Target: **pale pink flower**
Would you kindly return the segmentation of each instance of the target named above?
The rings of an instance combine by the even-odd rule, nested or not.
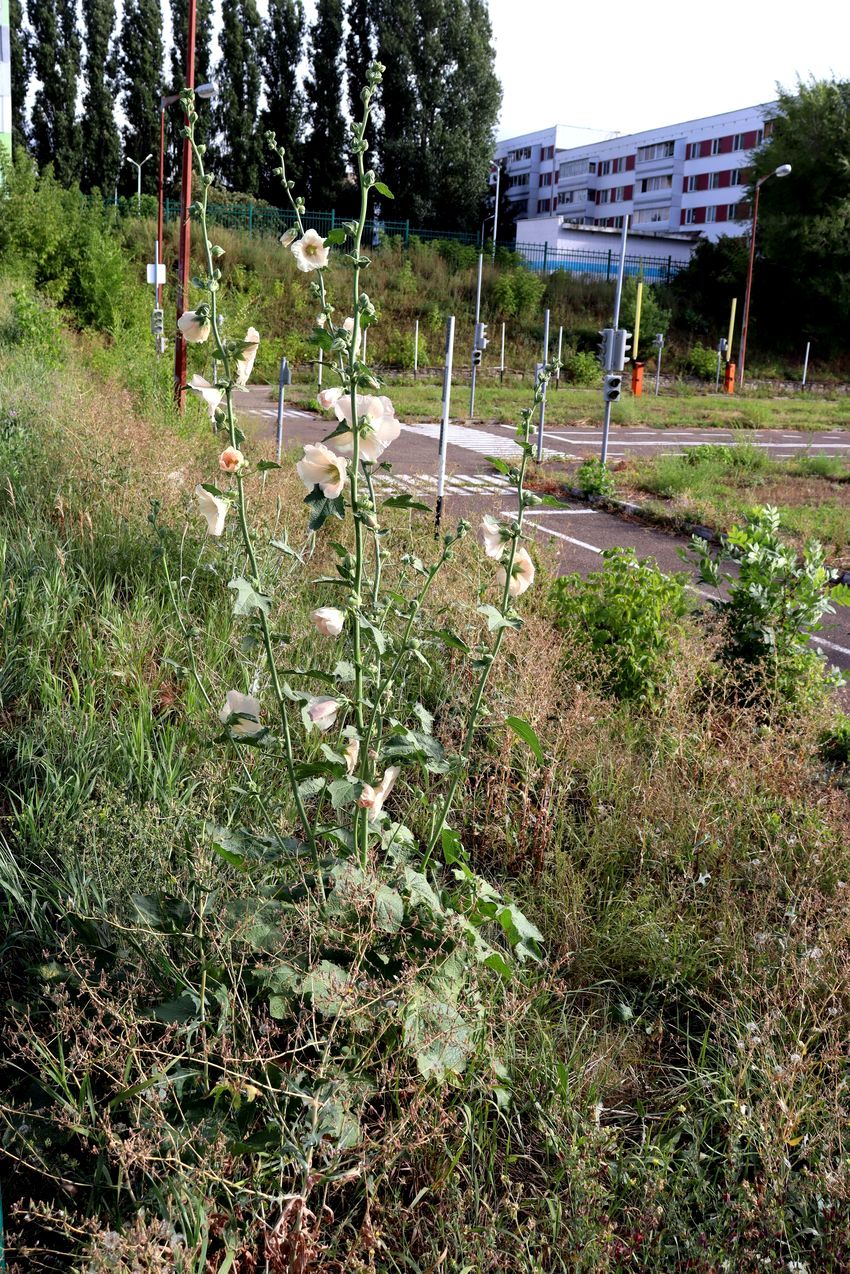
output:
[[[344,332],[350,337],[353,332],[354,326],[354,321],[353,317],[348,317],[344,320],[343,327]],[[362,336],[362,328],[358,333],[357,341],[354,350],[355,357],[359,356]]]
[[[257,735],[262,729],[259,722],[260,712],[260,703],[256,697],[231,690],[227,694],[225,703],[219,713],[219,718],[224,726],[229,726],[230,732],[233,736],[250,737]],[[234,722],[230,721],[231,715],[240,718]]]
[[[484,549],[487,556],[497,560],[502,557],[506,543],[509,537],[506,527],[490,514],[483,516],[481,523],[481,533]]]
[[[338,399],[342,396],[343,392],[340,387],[329,387],[318,392],[317,399],[320,407],[324,410],[330,409]]]
[[[177,323],[178,328],[188,343],[204,343],[208,338],[211,331],[211,323],[208,319],[199,319],[195,311],[184,311]]]
[[[247,331],[244,339],[245,347],[241,354],[237,356],[236,367],[235,384],[240,387],[245,387],[253,369],[260,339],[258,331],[251,326]]]
[[[340,705],[334,698],[321,696],[309,699],[306,705],[306,711],[311,723],[322,732],[329,730],[335,723]]]
[[[291,244],[291,251],[295,259],[298,269],[303,272],[309,272],[313,270],[323,268],[327,265],[330,249],[325,245],[323,237],[314,229],[307,229],[302,238]]]
[[[345,620],[343,612],[333,607],[319,607],[311,613],[311,618],[321,635],[336,637],[342,632]]]
[[[340,495],[345,485],[347,473],[347,462],[345,458],[338,456],[323,444],[306,444],[303,459],[296,464],[297,474],[309,491],[318,484],[327,499],[335,499]]]
[[[381,814],[383,806],[393,787],[400,772],[400,767],[392,766],[385,771],[380,783],[376,788],[369,784],[364,784],[358,803],[359,807],[367,810],[370,821],[377,819]]]
[[[223,533],[226,516],[230,506],[227,501],[215,496],[199,484],[195,489],[195,493],[202,516],[206,519],[208,532],[211,536],[220,537]]]
[[[219,466],[222,471],[228,473],[236,473],[243,467],[246,462],[244,457],[240,450],[232,446],[228,446],[222,452],[219,458]]]
[[[400,428],[390,399],[384,396],[357,395],[356,406],[359,423],[359,452],[361,460],[376,463],[387,446],[399,436]],[[334,411],[338,419],[352,425],[352,401],[350,395],[342,395],[333,402]],[[336,437],[335,442],[341,452],[348,454],[354,450],[354,432],[348,431]]]
[[[347,771],[349,775],[353,775],[359,756],[359,740],[351,739],[344,750]]]
[[[206,404],[211,422],[215,420],[215,416],[223,397],[224,391],[212,385],[202,376],[194,374],[188,384],[188,389],[192,392],[198,394]]]
[[[534,581],[535,575],[535,568],[531,558],[524,546],[520,546],[516,551],[511,570],[511,578],[508,589],[509,595],[513,597],[517,597],[526,591]],[[496,576],[497,581],[503,588],[506,578],[506,572],[505,567],[500,567]]]

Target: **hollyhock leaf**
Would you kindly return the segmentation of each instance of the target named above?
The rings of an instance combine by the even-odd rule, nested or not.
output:
[[[508,716],[505,723],[529,746],[540,766],[544,764],[544,754],[538,737],[532,726],[526,720],[516,717]]]
[[[272,607],[272,599],[256,591],[251,583],[243,577],[238,577],[228,582],[228,588],[234,591],[236,595],[233,604],[233,614],[247,616],[256,610],[268,617]]]
[[[492,632],[502,628],[508,627],[518,629],[521,625],[521,621],[515,616],[510,617],[503,615],[495,606],[488,604],[477,607],[477,611],[487,619],[488,630]]]
[[[384,633],[375,625],[361,615],[359,618],[362,625],[370,632],[377,651],[379,655],[383,655],[386,651],[386,639]]]
[[[382,503],[382,508],[394,508],[421,511],[430,513],[434,510],[428,505],[417,501],[408,493],[391,497],[386,500]]]
[[[484,457],[496,470],[506,476],[510,476],[515,473],[514,467],[504,460],[500,458],[488,455]]]
[[[422,872],[410,867],[405,867],[403,872],[406,889],[409,901],[412,907],[423,905],[435,916],[444,915],[444,910],[438,897],[427,878]]]
[[[326,352],[331,350],[333,342],[333,338],[327,330],[318,328],[314,328],[308,339],[310,344],[314,345]]]
[[[355,681],[356,672],[353,664],[347,661],[342,660],[337,662],[333,670],[333,677],[338,680],[346,683]]]
[[[448,827],[443,827],[441,833],[441,844],[444,860],[449,867],[455,863],[465,864],[466,856],[458,832]]]
[[[468,654],[471,651],[469,645],[455,633],[448,629],[436,629],[431,631],[431,635],[440,638],[445,645]]]
[[[340,226],[331,230],[324,240],[326,244],[340,245],[344,242],[347,236],[345,230]]]
[[[278,463],[268,460],[261,460],[256,463],[256,468],[258,472],[263,472],[282,468]]]
[[[346,777],[340,777],[332,782],[328,789],[333,809],[338,812],[354,803],[360,783],[353,782]]]
[[[345,510],[344,500],[341,495],[333,499],[329,499],[324,495],[320,486],[316,485],[313,489],[305,498],[305,503],[311,508],[311,515],[308,528],[312,531],[318,531],[331,516],[344,520]]]
[[[427,734],[431,734],[433,729],[434,717],[422,704],[417,702],[412,711],[419,721],[423,731]]]
[[[269,545],[287,556],[292,557],[303,562],[301,555],[288,544],[286,537],[282,540],[278,539],[272,539]]]
[[[316,969],[304,978],[302,984],[302,991],[311,997],[314,1007],[320,1012],[328,1016],[336,1016],[341,1012],[348,990],[348,974],[345,969],[329,961],[322,960]]]
[[[169,1001],[158,1006],[153,1011],[153,1015],[157,1020],[168,1024],[185,1025],[200,1019],[200,1002],[195,995],[186,993],[177,999]]]
[[[475,1031],[453,1005],[441,1002],[428,996],[427,991],[415,992],[407,1007],[404,1023],[404,1043],[415,1055],[418,1070],[423,1078],[444,1081],[449,1074],[461,1075],[475,1046]]]
[[[389,188],[381,181],[376,181],[374,184],[374,190],[389,199],[394,199],[394,196]]]

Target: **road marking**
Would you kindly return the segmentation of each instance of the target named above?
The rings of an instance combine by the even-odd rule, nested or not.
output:
[[[526,523],[535,529],[547,535],[555,537],[592,552],[596,554],[602,554],[603,550],[593,545],[550,528],[540,525],[533,521],[526,514]],[[508,516],[514,516],[513,512]]]
[[[850,648],[845,647],[827,640],[819,636],[810,638],[815,645],[826,647],[831,650],[845,655],[850,656]]]
[[[545,517],[558,516],[594,515],[598,510],[581,508],[575,509],[541,509],[537,508],[532,516],[536,517],[547,516]]]
[[[501,458],[516,459],[522,457],[522,452],[517,443],[508,441],[498,435],[450,423],[447,433],[447,441],[449,445],[472,451],[483,456],[493,455]],[[419,436],[439,440],[441,426],[437,424],[423,423],[401,424],[401,429]],[[544,457],[560,455],[556,452],[544,452]]]

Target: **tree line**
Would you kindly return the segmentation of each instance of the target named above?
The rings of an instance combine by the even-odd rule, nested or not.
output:
[[[197,0],[195,83],[215,82],[217,98],[199,107],[201,140],[207,145],[210,168],[227,188],[275,203],[283,202],[275,160],[262,137],[271,128],[287,151],[287,173],[313,209],[353,209],[349,120],[362,112],[360,94],[368,65],[377,57],[386,67],[367,159],[393,190],[395,202],[383,204],[383,215],[425,225],[471,228],[477,224],[483,203],[501,98],[486,0],[318,0],[314,20],[308,25],[302,0],[268,0],[267,16],[261,17],[255,0],[233,0],[223,7],[220,29],[213,29],[213,0]],[[51,162],[59,181],[108,194],[135,191],[136,171],[124,160],[155,156],[142,170],[142,190],[156,192],[160,97],[184,85],[189,0],[124,0],[119,24],[114,0],[81,0],[81,23],[76,0],[10,0],[14,146],[29,151],[40,168]],[[180,114],[174,106],[167,113],[167,184],[172,188],[179,178]],[[169,3],[174,44],[165,50],[162,3]]]

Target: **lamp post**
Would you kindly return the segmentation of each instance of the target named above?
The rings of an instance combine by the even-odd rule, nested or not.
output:
[[[492,264],[495,265],[498,222],[498,217],[500,190],[500,184],[501,166],[498,161],[494,161],[491,165],[491,172],[495,169],[496,180],[495,185],[495,194],[494,213]]]
[[[760,188],[772,176],[781,178],[790,175],[792,169],[790,164],[783,164],[756,181],[754,197],[750,248],[746,288],[739,353],[739,387],[742,391],[744,386],[746,349],[754,263]]]
[[[141,169],[144,164],[153,157],[151,152],[141,161],[136,161],[128,156],[125,156],[126,161],[134,165],[137,169],[137,213],[140,217],[141,211]]]

